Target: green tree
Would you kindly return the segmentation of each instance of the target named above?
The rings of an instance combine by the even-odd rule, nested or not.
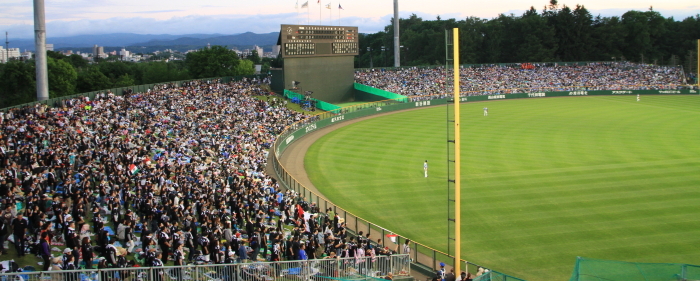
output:
[[[48,59],[49,58],[52,58],[58,60],[62,60],[66,58],[66,56],[59,52],[46,50]]]
[[[255,64],[259,64],[261,63],[261,59],[259,54],[258,54],[257,50],[253,50],[249,56],[246,58]]]
[[[460,33],[460,58],[462,63],[472,64],[479,63],[483,56],[484,32],[484,26],[487,21],[476,17],[469,17],[459,23]]]
[[[0,108],[6,107],[19,104],[31,102],[36,100],[36,91],[35,70],[33,62],[11,61],[3,65],[2,71],[0,73]]]
[[[66,58],[71,65],[76,69],[84,69],[88,67],[88,61],[81,56],[82,55],[72,54]]]
[[[102,62],[98,65],[101,72],[106,76],[111,79],[112,83],[119,77],[124,76],[122,75],[128,74],[132,71],[134,63],[125,62],[121,61],[115,61],[113,62]]]
[[[623,51],[627,43],[625,39],[627,32],[620,23],[620,17],[601,17],[599,16],[594,19],[592,27],[593,28],[591,44],[591,58],[594,60],[623,60]]]
[[[240,60],[237,54],[232,50],[227,49],[222,46],[213,46],[210,48],[202,48],[195,52],[189,52],[186,57],[186,62],[189,72],[193,78],[199,78],[216,77],[242,75],[238,72]]]
[[[163,62],[151,62],[147,64],[143,64],[143,80],[144,84],[148,84],[169,81],[168,67],[167,63]]]
[[[111,88],[112,84],[109,78],[99,71],[99,68],[95,66],[91,66],[84,70],[79,72],[77,79],[77,92],[82,93]]]
[[[513,43],[516,48],[515,55],[512,62],[543,62],[553,60],[556,51],[555,32],[554,28],[547,25],[546,19],[539,15],[532,6],[531,9],[525,12],[521,18],[515,21],[514,29],[511,33],[511,38],[516,39]]]
[[[114,84],[113,87],[123,87],[135,85],[133,77],[132,79],[129,74],[124,74],[124,75],[119,77]]]
[[[76,92],[77,72],[70,64],[63,60],[59,60],[49,57],[47,61],[48,72],[49,92],[50,98],[65,96],[75,94]]]
[[[255,73],[253,62],[249,60],[240,60],[240,61],[237,65],[235,71],[236,75],[251,75]]]
[[[661,50],[664,43],[666,33],[666,29],[665,25],[666,21],[657,11],[650,10],[645,12],[637,11],[629,11],[623,14],[621,23],[627,32],[625,40],[628,44],[624,50],[624,55],[629,58],[635,61],[642,61],[646,63],[650,63],[662,56]]]
[[[483,53],[482,58],[479,62],[483,63],[494,62],[502,62],[501,58],[502,56],[503,50],[502,50],[506,40],[504,32],[504,27],[501,21],[493,19],[486,22],[484,26],[483,37],[483,48],[482,46]],[[504,16],[503,14],[498,17]]]
[[[593,32],[593,17],[587,9],[582,5],[577,5],[573,12],[573,27],[575,36],[572,47],[578,54],[575,60],[592,60],[594,55],[590,52],[595,49],[591,47]]]
[[[157,83],[162,82],[181,80],[190,79],[187,70],[183,67],[185,66],[181,61],[177,61],[165,62],[155,61],[157,62],[143,63],[141,64],[143,73],[143,84]]]

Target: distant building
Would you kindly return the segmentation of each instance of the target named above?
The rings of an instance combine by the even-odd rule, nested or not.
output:
[[[21,56],[19,48],[14,48],[4,49],[1,45],[0,48],[0,62],[2,63],[6,63],[8,59],[11,60],[14,58],[18,58]]]
[[[73,51],[71,50],[66,50],[62,53],[66,56],[69,56],[73,54]]]
[[[277,57],[279,55],[281,48],[281,46],[279,45],[275,45],[272,47],[272,51],[271,56],[273,57]]]
[[[255,44],[254,49],[257,53],[259,57],[263,57],[264,54],[263,49],[263,48],[256,45]]]
[[[21,58],[25,60],[27,60],[33,58],[33,52],[26,50],[24,50],[26,51],[21,53]]]
[[[54,44],[46,44],[45,47],[46,45],[46,50],[49,51],[54,51]]]
[[[122,48],[119,54],[121,60],[129,60],[130,56],[131,58],[131,53],[123,48]]]
[[[104,53],[104,47],[96,45],[94,45],[93,48],[92,56],[95,58],[104,58],[108,57],[108,55]]]

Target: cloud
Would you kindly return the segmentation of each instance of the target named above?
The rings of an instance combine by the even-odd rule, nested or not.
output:
[[[184,10],[158,10],[154,11],[136,11],[131,13],[135,13],[144,14],[158,13],[162,13],[177,12],[186,11]]]
[[[47,34],[49,38],[93,34],[127,33],[146,34],[168,34],[177,35],[198,33],[203,34],[233,34],[246,32],[263,33],[278,31],[281,24],[287,24],[306,23],[308,19],[304,14],[298,16],[294,13],[243,15],[239,14],[227,15],[191,15],[171,18],[160,20],[148,15],[182,11],[184,10],[154,10],[150,11],[133,12],[143,16],[131,17],[116,17],[101,19],[78,18],[70,20],[47,20]],[[390,25],[393,13],[378,17],[347,16],[340,19],[334,18],[332,25],[358,26],[361,33],[373,33],[384,30],[385,26]],[[0,30],[8,31],[13,38],[33,38],[33,18],[25,19],[17,16],[20,23],[10,24],[0,24]],[[665,17],[674,17],[677,21],[700,13],[700,9],[685,9],[683,10],[657,10]],[[629,10],[621,9],[589,10],[593,16],[620,16]],[[414,14],[426,20],[435,20],[439,14],[425,13],[416,11],[401,11],[400,18],[407,18]],[[467,17],[455,12],[440,14],[441,19],[455,18],[459,20]],[[519,16],[523,14],[524,10],[511,10],[504,13]],[[312,16],[309,24],[318,24],[318,17]],[[323,24],[327,25],[329,18],[323,17]]]

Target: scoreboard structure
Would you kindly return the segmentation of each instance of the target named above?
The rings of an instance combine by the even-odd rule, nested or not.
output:
[[[321,100],[331,103],[350,101],[354,99],[354,56],[359,55],[359,35],[357,27],[339,26],[297,25],[282,25],[278,42],[284,63],[283,75],[284,89],[293,89],[292,81],[300,82],[294,91],[302,94],[307,91],[313,92],[312,97]]]
[[[280,34],[282,54],[284,58],[299,57],[338,56],[350,55],[354,56],[359,54],[358,28],[354,27],[299,25],[282,25]]]

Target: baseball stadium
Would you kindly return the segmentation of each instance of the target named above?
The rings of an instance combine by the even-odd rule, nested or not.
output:
[[[106,89],[11,106],[0,110],[0,195],[4,209],[0,211],[0,277],[15,281],[132,281],[412,280],[700,280],[700,189],[700,89],[684,67],[614,60],[606,61],[460,64],[458,28],[445,33],[446,65],[357,68],[355,57],[360,55],[358,27],[340,26],[281,25],[278,43],[285,65],[266,74],[186,80]]]

